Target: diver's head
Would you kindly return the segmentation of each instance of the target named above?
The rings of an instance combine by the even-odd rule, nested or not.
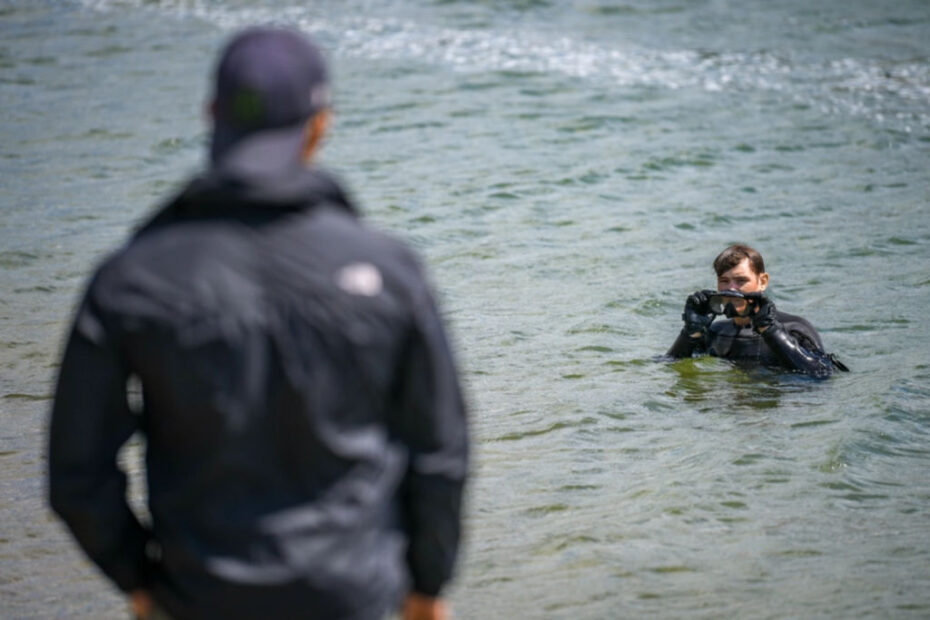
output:
[[[727,248],[716,257],[713,264],[717,277],[717,291],[734,290],[744,293],[761,293],[767,288],[769,281],[769,274],[765,272],[764,262],[760,253],[748,245],[736,244]],[[732,303],[736,312],[742,315],[747,309],[747,302],[742,299],[734,299]],[[733,320],[740,325],[749,321],[749,317],[738,317]]]

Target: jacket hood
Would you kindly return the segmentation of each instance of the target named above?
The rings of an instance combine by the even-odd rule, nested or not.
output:
[[[298,170],[290,170],[280,175],[248,178],[229,174],[220,169],[213,169],[189,182],[183,190],[140,228],[137,234],[142,234],[152,229],[177,220],[229,216],[244,212],[263,213],[272,216],[278,212],[302,211],[324,204],[341,208],[358,217],[357,210],[337,179],[329,173],[319,168],[302,168]]]

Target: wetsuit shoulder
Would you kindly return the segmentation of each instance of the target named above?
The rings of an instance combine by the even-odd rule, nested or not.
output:
[[[818,333],[811,323],[802,317],[776,310],[776,318],[794,338],[798,340],[799,344],[807,349],[823,352],[824,348],[820,337]]]

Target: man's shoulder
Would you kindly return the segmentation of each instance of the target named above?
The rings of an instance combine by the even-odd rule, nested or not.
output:
[[[133,253],[133,240],[129,239],[123,245],[111,250],[103,256],[93,270],[88,287],[90,291],[112,288],[119,280],[128,281],[132,279],[131,266],[135,260]]]
[[[325,205],[310,215],[306,223],[307,236],[312,238],[326,260],[338,265],[359,262],[368,262],[405,279],[409,277],[419,277],[424,269],[418,252],[406,241],[394,233],[387,231],[362,219],[353,217],[338,209],[326,207]]]

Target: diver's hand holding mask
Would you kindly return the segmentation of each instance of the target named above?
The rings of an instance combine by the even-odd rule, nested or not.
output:
[[[754,313],[751,316],[752,327],[757,333],[761,334],[771,327],[775,323],[776,317],[776,311],[775,304],[770,300],[761,294],[755,304],[756,308]]]
[[[686,299],[685,312],[689,312],[690,311],[702,316],[710,314],[708,291],[696,291]]]
[[[742,317],[749,317],[753,328],[756,332],[761,334],[775,323],[776,310],[774,303],[760,292],[753,292],[745,293],[734,290],[715,291],[707,290],[701,291],[707,299],[707,306],[710,312],[716,315],[722,314],[729,318]]]
[[[708,290],[695,292],[687,298],[682,318],[685,323],[685,329],[691,338],[700,337],[713,320],[709,303]]]

